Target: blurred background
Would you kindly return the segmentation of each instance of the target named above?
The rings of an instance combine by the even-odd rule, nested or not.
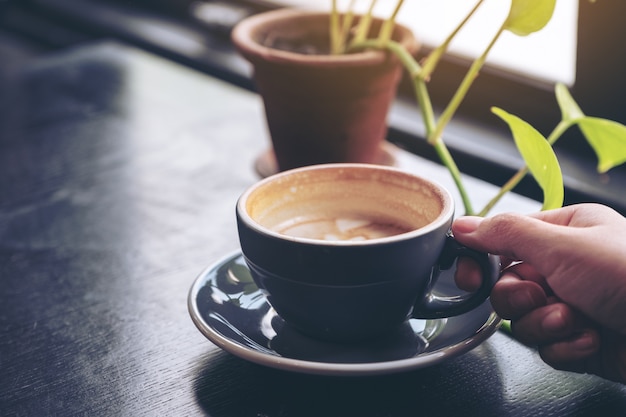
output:
[[[482,72],[454,122],[446,131],[446,140],[462,171],[497,184],[504,182],[522,164],[507,128],[488,110],[495,105],[521,117],[547,135],[560,119],[553,89],[555,81],[566,83],[585,114],[626,122],[626,52],[622,42],[626,37],[626,27],[620,19],[626,14],[626,1],[595,2],[584,0],[558,0],[553,22],[539,34],[521,38],[506,34],[491,56],[488,67]],[[250,67],[234,50],[230,41],[230,32],[234,24],[249,15],[279,7],[292,6],[328,9],[332,1],[306,0],[259,1],[248,0],[0,0],[0,91],[9,74],[19,70],[25,63],[56,51],[105,39],[112,39],[135,46],[247,89],[254,90]],[[596,201],[608,204],[626,214],[626,167],[622,166],[602,175],[595,172],[596,160],[595,155],[576,129],[571,129],[556,147],[566,181],[566,203]],[[461,35],[464,41],[453,44],[452,52],[431,82],[430,88],[436,105],[443,106],[448,100],[471,59],[484,47],[507,13],[509,1],[487,0],[475,24]],[[413,0],[406,3],[398,20],[412,28],[424,45],[423,51],[440,41],[476,1],[472,0]],[[388,140],[410,151],[434,160],[437,156],[421,136],[421,126],[410,88],[406,85],[391,114]],[[534,198],[541,198],[541,192],[532,179],[526,179],[516,191]],[[383,16],[390,13],[393,1],[379,0],[376,13]],[[346,7],[347,1],[339,1],[340,7]]]

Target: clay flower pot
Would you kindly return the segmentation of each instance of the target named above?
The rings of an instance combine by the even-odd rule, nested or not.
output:
[[[329,14],[293,9],[281,9],[253,16],[243,20],[233,29],[232,38],[237,49],[253,66],[256,86],[264,102],[267,121],[279,170],[320,163],[347,162],[378,163],[384,159],[383,148],[387,130],[387,115],[402,75],[402,65],[396,57],[385,51],[366,51],[342,55],[331,55],[327,53],[329,42]],[[417,52],[418,45],[411,31],[397,24],[392,37],[413,52]],[[372,36],[376,35],[382,22],[376,19],[372,25]]]

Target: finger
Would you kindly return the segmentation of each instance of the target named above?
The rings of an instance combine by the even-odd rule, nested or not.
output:
[[[559,209],[542,211],[537,212],[529,214],[529,216],[548,223],[555,225],[567,226],[571,225],[575,216],[577,211],[581,209],[582,205],[578,206],[567,206]]]
[[[543,289],[535,282],[522,280],[515,274],[506,272],[494,286],[490,296],[491,303],[495,311],[504,319],[517,319],[530,313],[531,311],[544,306],[547,304],[547,297]]]
[[[623,216],[610,207],[595,203],[587,203],[568,206],[559,209],[536,212],[529,215],[529,216],[554,225],[581,227],[587,227],[604,224],[608,221],[615,220],[620,222],[623,221]]]
[[[507,257],[511,259],[528,261],[534,265],[549,264],[554,258],[550,256],[554,252],[553,248],[560,248],[566,240],[562,236],[565,228],[545,222],[536,218],[513,213],[506,213],[483,219],[478,217],[461,217],[455,220],[452,226],[452,230],[456,239],[462,244],[475,249]]]
[[[481,270],[477,262],[470,258],[466,257],[460,257],[457,262],[455,274],[455,281],[457,286],[464,291],[472,292],[478,290],[482,281],[482,275]]]
[[[600,347],[600,336],[595,329],[586,329],[575,334],[568,338],[552,343],[541,346],[538,349],[540,355],[544,362],[556,369],[578,372],[583,372],[587,366],[584,361],[599,351]]]
[[[581,330],[593,327],[589,319],[566,304],[561,302],[557,302],[532,310],[527,314],[512,322],[512,333],[518,340],[525,344],[533,346],[551,344],[570,338],[574,335],[580,333]]]
[[[551,296],[554,294],[552,289],[547,282],[544,276],[540,273],[531,265],[527,263],[523,262],[517,262],[506,268],[503,273],[515,274],[517,276],[522,280],[535,282],[537,284],[543,289],[546,295]]]

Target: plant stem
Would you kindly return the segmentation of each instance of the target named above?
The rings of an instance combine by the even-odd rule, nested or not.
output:
[[[353,38],[352,45],[366,40],[368,34],[370,29],[373,14],[373,10],[378,0],[372,0],[369,7],[367,13],[362,16],[360,21],[356,30],[355,36]]]
[[[500,200],[503,196],[517,186],[521,180],[525,177],[528,172],[528,167],[525,165],[517,171],[500,189],[496,195],[492,198],[478,214],[478,216],[485,217],[491,210]]]
[[[425,126],[426,134],[427,138],[433,132],[436,126],[436,122],[432,105],[427,88],[426,82],[422,79],[415,77],[413,81],[415,93]]]
[[[431,101],[427,90],[426,83],[421,77],[421,67],[411,54],[400,44],[394,41],[390,41],[383,45],[375,40],[368,40],[354,45],[353,48],[357,49],[366,48],[387,49],[393,53],[398,57],[409,74],[412,80],[419,107],[424,121],[428,142],[433,146],[441,161],[448,169],[457,187],[462,199],[466,214],[471,215],[474,211],[467,191],[463,183],[459,169],[441,137],[435,138],[433,135],[436,131],[437,126]]]
[[[330,26],[329,30],[331,55],[332,54],[336,55],[341,53],[341,29],[340,24],[339,13],[337,7],[337,0],[332,0],[332,6],[330,18]]]
[[[436,125],[434,113],[432,105],[426,84],[421,77],[422,72],[422,68],[412,55],[400,44],[394,41],[390,41],[384,45],[375,40],[367,40],[352,45],[350,49],[365,49],[369,48],[380,49],[385,49],[393,53],[401,62],[412,81],[419,108],[422,114],[425,126],[427,136],[434,131]]]
[[[471,18],[479,8],[484,1],[485,0],[479,0],[473,8],[444,41],[444,42],[431,52],[426,59],[423,65],[424,71],[422,75],[424,79],[428,80],[435,69],[440,60],[446,52],[451,42],[462,28]]]
[[[483,53],[473,62],[450,102],[441,115],[436,129],[429,141],[432,144],[442,136],[442,132],[453,116],[462,102],[485,62],[488,54],[497,40],[504,31],[504,27],[501,27]]]
[[[339,53],[343,54],[346,50],[347,44],[352,26],[352,23],[354,19],[354,11],[353,13],[354,4],[356,0],[351,0],[348,9],[343,18],[343,22],[341,24],[341,30],[339,42]]]
[[[498,192],[485,206],[477,215],[483,217],[487,215],[506,193],[513,190],[529,172],[527,165],[524,165],[502,186]],[[566,121],[562,120],[554,129],[549,136],[547,140],[550,145],[554,145],[559,138],[576,122],[574,121]]]
[[[373,39],[369,39],[364,41],[356,43],[350,46],[350,50],[361,50],[369,48],[383,50],[388,50],[398,57],[409,74],[413,79],[421,70],[420,66],[409,52],[399,43],[395,41],[390,41],[382,45],[378,40]]]
[[[443,140],[439,140],[433,145],[442,163],[446,166],[454,181],[460,194],[464,207],[466,215],[473,215],[474,211],[472,205],[471,200],[463,183],[460,171],[457,166],[453,158],[445,145]]]
[[[458,190],[461,195],[465,208],[465,214],[469,215],[473,214],[473,208],[464,185],[457,166],[453,159],[447,151],[442,139],[444,130],[462,102],[478,74],[484,63],[489,52],[503,31],[504,27],[501,27],[496,34],[484,52],[473,62],[450,102],[441,115],[434,129],[428,133],[427,139],[428,143],[438,148],[437,152],[441,160],[451,173]]]
[[[395,9],[390,17],[384,21],[383,25],[381,28],[378,39],[381,44],[384,44],[391,40],[395,23],[396,17],[403,4],[404,0],[399,0],[396,5]]]
[[[443,140],[439,138],[433,144],[436,152],[440,160],[446,167],[450,173],[461,196],[463,202],[466,215],[472,215],[474,211],[471,200],[463,183],[460,171]],[[426,136],[430,138],[436,127],[436,122],[432,105],[427,89],[426,82],[417,75],[413,80],[414,87],[419,107],[421,111],[426,130]]]

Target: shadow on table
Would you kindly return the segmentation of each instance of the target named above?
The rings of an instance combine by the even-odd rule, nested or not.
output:
[[[194,389],[199,404],[211,417],[230,416],[261,416],[265,417],[284,416],[326,416],[357,416],[361,417],[374,416],[426,415],[430,416],[471,415],[501,415],[502,410],[496,409],[502,401],[501,383],[497,367],[488,362],[487,345],[482,345],[474,350],[455,359],[427,368],[409,372],[383,376],[335,377],[298,374],[267,368],[247,362],[220,351],[205,360],[200,366]]]

